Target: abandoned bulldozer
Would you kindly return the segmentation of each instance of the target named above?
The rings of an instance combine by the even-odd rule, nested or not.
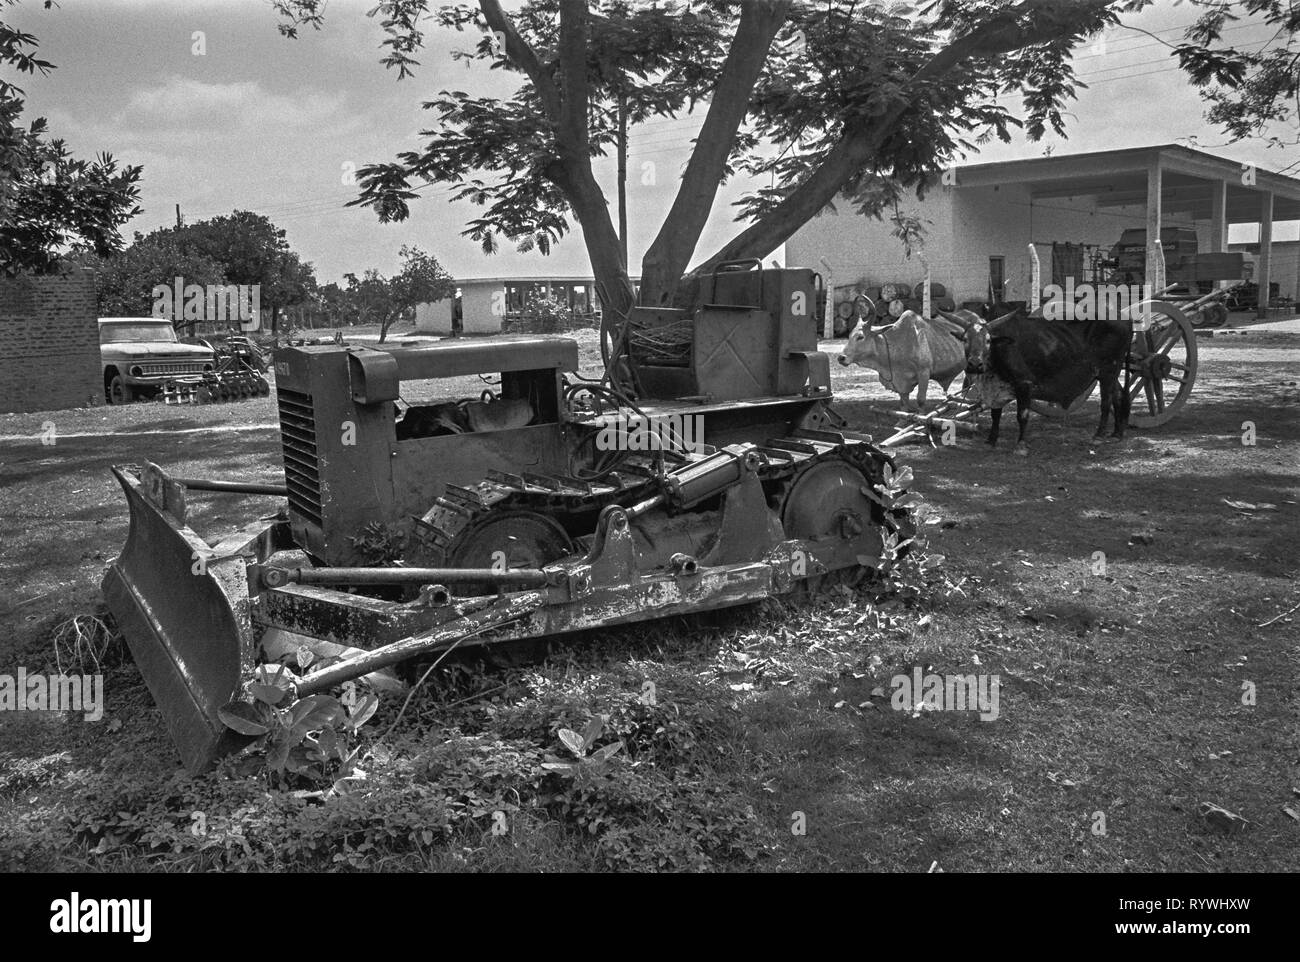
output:
[[[175,478],[153,463],[113,468],[131,506],[128,542],[103,579],[107,600],[188,768],[198,770],[245,741],[223,724],[217,712],[237,697],[257,664],[289,660],[305,646],[323,666],[295,678],[292,691],[299,699],[364,676],[379,685],[394,681],[391,666],[452,648],[552,635],[748,603],[787,593],[818,579],[858,577],[912,537],[911,519],[889,488],[890,456],[832,412],[828,357],[817,350],[814,314],[821,280],[813,271],[727,264],[703,281],[693,310],[635,308],[614,336],[605,378],[581,378],[577,342],[565,337],[456,338],[382,348],[333,345],[282,348],[273,356],[284,469],[284,485]],[[186,500],[203,491],[281,494],[284,506],[274,516],[217,540],[205,539],[186,524]],[[461,398],[447,390],[468,383],[481,391]]]

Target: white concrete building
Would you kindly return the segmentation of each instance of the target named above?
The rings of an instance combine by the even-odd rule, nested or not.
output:
[[[458,296],[433,303],[419,304],[416,310],[415,327],[416,333],[452,334],[454,313],[459,309],[462,319],[461,331],[466,334],[491,334],[501,332],[504,319],[523,313],[531,296],[535,294],[548,295],[578,314],[591,314],[599,311],[599,300],[595,292],[594,279],[590,277],[558,276],[554,277],[499,277],[458,280]]]
[[[1177,145],[1157,146],[956,167],[921,200],[914,196],[899,209],[927,221],[924,249],[908,259],[890,221],[861,216],[842,200],[834,213],[824,213],[800,229],[786,244],[786,263],[822,270],[828,288],[851,284],[919,283],[928,264],[931,281],[943,284],[956,302],[997,300],[1029,301],[1031,274],[1030,244],[1038,251],[1042,284],[1052,283],[1052,244],[1111,250],[1125,229],[1144,228],[1149,239],[1174,226],[1194,229],[1200,252],[1229,252],[1229,229],[1235,225],[1258,224],[1254,278],[1264,292],[1276,283],[1279,296],[1300,299],[1300,267],[1287,247],[1273,244],[1274,224],[1300,220],[1300,181]],[[1154,276],[1154,256],[1148,244],[1148,277]]]

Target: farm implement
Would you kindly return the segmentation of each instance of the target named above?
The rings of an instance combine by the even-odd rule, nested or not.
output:
[[[203,404],[242,400],[270,394],[270,385],[265,375],[269,365],[258,348],[247,336],[232,334],[214,344],[204,339],[197,340],[214,352],[215,365],[212,371],[173,378],[163,385],[161,394],[166,404]]]
[[[770,269],[748,262],[724,265],[704,282],[690,310],[634,308],[624,324],[603,333],[607,372],[600,381],[579,378],[577,343],[565,337],[458,339],[381,350],[332,344],[281,348],[274,357],[284,473],[283,485],[177,478],[153,463],[113,468],[131,508],[128,542],[104,575],[104,594],[187,767],[197,771],[245,741],[221,720],[222,709],[241,698],[258,664],[297,661],[309,670],[293,677],[292,694],[299,699],[361,677],[391,685],[394,666],[457,648],[552,635],[749,603],[831,580],[855,580],[904,551],[915,530],[886,449],[849,430],[831,408],[829,358],[817,350],[813,307],[821,279],[808,269]],[[210,541],[187,526],[187,502],[205,491],[282,497],[274,516]],[[421,384],[437,386],[437,397],[415,399]]]

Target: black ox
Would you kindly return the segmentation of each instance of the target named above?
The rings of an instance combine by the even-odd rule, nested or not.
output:
[[[991,427],[987,442],[996,446],[1003,405],[1015,398],[1019,431],[1016,453],[1027,454],[1026,431],[1033,399],[1068,407],[1097,381],[1101,389],[1101,413],[1095,436],[1102,439],[1113,413],[1115,438],[1122,438],[1129,419],[1129,384],[1120,384],[1120,370],[1125,370],[1133,335],[1133,321],[1125,319],[1066,321],[1029,316],[1017,311],[987,323],[969,319],[969,312],[943,315],[966,329],[967,389],[974,389],[991,409]]]

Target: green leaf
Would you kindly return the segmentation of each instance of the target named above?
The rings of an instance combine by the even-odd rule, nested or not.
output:
[[[612,757],[624,748],[624,743],[620,741],[603,747],[595,752],[593,756],[597,761],[605,761]]]
[[[357,747],[352,753],[341,759],[340,772],[341,780],[350,777],[355,770],[361,755],[361,748]]]
[[[250,692],[257,701],[273,706],[278,705],[285,698],[288,693],[286,689],[272,685],[253,683],[250,687]]]
[[[311,761],[310,755],[302,745],[291,746],[285,757],[284,767],[287,771],[297,774],[304,772],[310,767]]]
[[[299,701],[291,709],[289,725],[296,740],[300,740],[307,732],[341,723],[346,720],[346,713],[342,705],[333,697],[326,695],[313,695]]]
[[[607,717],[603,715],[596,715],[589,722],[581,735],[583,743],[585,749],[593,745],[603,732]]]
[[[562,728],[558,732],[558,736],[560,740],[571,753],[580,758],[585,755],[586,746],[586,742],[582,735],[569,729]]]
[[[328,760],[331,756],[335,754],[338,747],[338,736],[334,729],[330,728],[326,728],[322,730],[317,742],[317,747],[324,760]]]
[[[273,741],[271,749],[268,754],[267,761],[268,768],[276,772],[284,772],[289,754],[295,744],[287,737],[282,736]]]
[[[376,712],[379,702],[378,696],[373,693],[369,693],[354,704],[348,723],[349,728],[355,731],[364,725]]]
[[[229,728],[241,734],[252,736],[264,735],[270,730],[268,726],[264,724],[254,706],[242,701],[233,701],[218,709],[218,717]]]

